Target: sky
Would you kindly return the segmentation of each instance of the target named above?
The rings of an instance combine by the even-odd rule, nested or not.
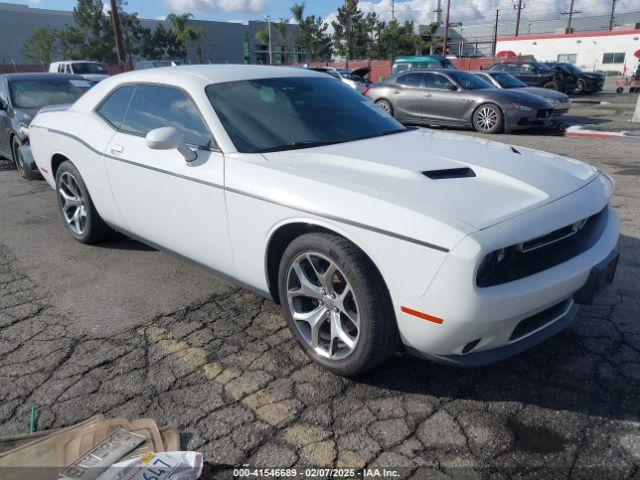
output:
[[[143,18],[162,18],[170,12],[182,13],[191,11],[197,19],[231,21],[243,21],[263,19],[268,13],[273,19],[290,18],[290,7],[296,0],[129,0],[128,11],[137,11]],[[501,18],[506,21],[515,20],[514,0],[451,0],[451,21],[467,23],[488,23],[493,21],[496,7],[501,10]],[[395,5],[396,16],[400,21],[412,20],[419,24],[429,24],[433,19],[436,0],[396,0]],[[561,18],[563,12],[569,9],[570,0],[522,0],[525,6],[522,16],[524,21],[551,18]],[[582,11],[575,16],[609,15],[612,0],[574,0],[574,9]],[[330,20],[335,17],[335,11],[342,4],[342,0],[306,0],[306,14],[314,14]],[[72,10],[76,0],[0,0],[5,2],[23,4],[38,8],[47,8],[65,10]],[[360,8],[365,11],[374,11],[387,21],[391,18],[392,0],[360,1]],[[640,0],[617,0],[616,11],[620,13],[640,11]],[[446,6],[446,0],[442,0],[442,4]]]

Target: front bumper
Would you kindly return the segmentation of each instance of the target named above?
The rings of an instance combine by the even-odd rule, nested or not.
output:
[[[578,309],[573,300],[574,295],[585,286],[594,267],[608,257],[616,246],[619,234],[619,219],[615,211],[608,205],[608,195],[602,182],[597,179],[580,190],[552,203],[470,235],[460,242],[448,255],[438,273],[423,296],[419,298],[404,297],[397,292],[392,292],[401,338],[408,350],[422,357],[450,364],[476,366],[501,360],[525,350],[555,334],[570,323]],[[569,259],[537,273],[502,284],[481,288],[476,285],[476,271],[479,261],[489,252],[533,238],[599,213],[606,206],[593,241],[588,248]],[[443,320],[437,323],[408,315],[402,306]],[[522,327],[532,320],[540,322],[522,335]]]
[[[536,127],[551,127],[554,110],[550,108],[551,109],[525,111],[513,109],[507,112],[506,117],[505,128],[507,131],[525,128]]]
[[[39,172],[39,170],[33,156],[30,145],[27,143],[23,143],[18,150],[18,159],[22,164],[24,171]]]

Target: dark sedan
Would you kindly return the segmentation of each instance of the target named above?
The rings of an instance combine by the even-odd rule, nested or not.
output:
[[[570,92],[575,86],[575,84],[569,84],[564,76],[559,72],[544,63],[532,61],[528,62],[521,61],[517,62],[505,62],[492,65],[488,70],[491,71],[501,71],[509,73],[523,82],[528,86],[546,88],[559,91]]]
[[[585,72],[573,64],[557,62],[547,62],[547,65],[561,69],[573,78],[575,86],[570,93],[579,94],[587,94],[601,91],[603,88],[605,80],[605,75],[598,72]]]
[[[550,89],[535,87],[530,87],[515,77],[505,72],[483,71],[472,72],[483,79],[491,83],[494,87],[502,89],[519,89],[518,91],[537,95],[551,102],[554,106],[554,115],[560,115],[564,114],[569,111],[571,104],[569,96],[564,93]]]
[[[381,108],[403,122],[432,125],[473,127],[479,132],[491,134],[535,126],[547,126],[553,113],[553,105],[541,97],[518,91],[496,89],[490,83],[468,72],[448,70],[409,72],[387,80],[380,84],[372,85],[366,95]]]
[[[28,145],[29,139],[29,124],[39,110],[45,106],[72,103],[95,84],[80,76],[66,74],[26,73],[24,74],[8,74],[0,75],[0,155],[13,160],[19,173],[27,179],[36,178],[39,174],[36,166],[28,151],[23,146]]]

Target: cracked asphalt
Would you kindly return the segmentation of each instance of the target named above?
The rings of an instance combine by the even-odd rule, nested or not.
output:
[[[622,217],[621,262],[616,282],[592,307],[584,308],[569,328],[533,350],[498,365],[479,369],[459,369],[433,364],[399,354],[386,365],[357,380],[340,379],[317,368],[297,348],[276,305],[157,251],[121,237],[97,248],[77,244],[67,234],[56,212],[54,192],[42,181],[23,182],[5,161],[0,167],[0,436],[26,433],[31,405],[39,405],[38,429],[70,425],[100,412],[109,417],[151,417],[161,425],[174,424],[181,429],[182,448],[202,451],[207,459],[207,478],[231,478],[231,467],[246,464],[259,467],[384,467],[397,470],[402,478],[640,478],[640,142],[632,139],[612,140],[573,139],[522,134],[495,138],[502,141],[567,154],[598,166],[613,176],[618,185],[612,202]]]

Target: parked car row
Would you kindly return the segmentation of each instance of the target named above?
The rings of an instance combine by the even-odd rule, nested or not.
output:
[[[496,73],[486,74],[482,72],[474,73],[455,70],[435,70],[423,71],[417,70],[395,76],[378,84],[369,86],[366,91],[366,96],[382,109],[404,123],[445,126],[473,127],[479,132],[489,134],[512,131],[525,128],[550,126],[553,116],[568,112],[570,102],[567,96],[558,92],[553,92],[553,98],[542,96],[520,84],[515,78],[502,73],[498,81],[493,77]]]
[[[112,77],[94,86],[74,104],[41,110],[31,122],[30,133],[35,162],[54,191],[63,224],[74,239],[87,244],[102,242],[115,230],[191,261],[279,302],[292,335],[309,358],[324,368],[341,375],[358,375],[382,363],[402,348],[415,355],[448,365],[479,366],[499,361],[529,349],[568,326],[582,304],[588,304],[612,282],[618,262],[619,219],[610,202],[614,186],[611,178],[593,167],[565,157],[451,133],[405,127],[353,89],[321,72],[242,65],[216,65],[135,71]],[[451,108],[486,132],[503,123],[510,128],[550,117],[553,106],[545,99],[517,89],[499,89],[468,72],[438,70],[432,72],[410,71],[369,92],[389,92],[395,106],[410,115],[417,98],[430,100],[445,112]]]

